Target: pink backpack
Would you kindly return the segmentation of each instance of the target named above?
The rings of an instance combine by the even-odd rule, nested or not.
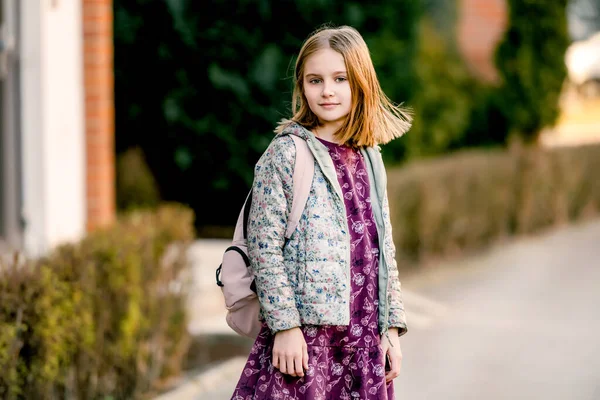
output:
[[[261,328],[261,323],[259,319],[259,304],[254,281],[247,252],[247,223],[251,202],[251,191],[245,201],[238,218],[231,245],[225,250],[221,264],[216,271],[217,285],[221,287],[227,309],[226,322],[234,331],[243,336],[256,338]],[[293,134],[289,134],[295,142],[296,152],[296,157],[293,176],[293,194],[292,207],[287,224],[285,239],[289,239],[295,230],[303,212],[310,190],[314,173],[314,158],[305,140]]]

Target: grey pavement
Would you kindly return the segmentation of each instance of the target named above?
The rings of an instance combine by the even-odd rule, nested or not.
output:
[[[401,277],[409,331],[401,340],[404,360],[401,375],[395,381],[397,399],[418,400],[522,399],[533,400],[600,400],[600,394],[600,260],[600,219],[592,222],[559,229],[539,236],[524,238],[497,246],[479,255],[457,261],[428,266],[410,277]],[[192,317],[189,331],[199,335],[231,335],[231,331],[224,322],[224,308],[219,288],[214,283],[214,272],[228,241],[199,240],[192,250],[195,280],[199,291],[189,300]],[[241,373],[246,357],[245,353],[209,365],[201,372],[188,378],[173,390],[160,396],[154,400],[229,400]]]

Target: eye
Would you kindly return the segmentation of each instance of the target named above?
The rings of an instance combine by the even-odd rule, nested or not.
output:
[[[337,77],[336,80],[338,82],[343,82],[347,80],[347,78],[345,77]]]
[[[316,78],[314,79],[312,79],[308,82],[312,84],[317,84],[321,82],[321,80]]]

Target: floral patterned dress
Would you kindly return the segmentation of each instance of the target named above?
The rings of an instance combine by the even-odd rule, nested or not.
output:
[[[393,382],[385,384],[385,365],[378,332],[378,264],[379,256],[378,237],[370,202],[370,187],[364,161],[360,152],[349,147],[319,139],[328,149],[336,169],[338,180],[343,192],[351,238],[351,318],[349,326],[322,326],[306,325],[301,328],[308,346],[309,366],[304,377],[294,377],[282,374],[272,366],[272,351],[274,338],[265,322],[255,342],[231,400],[352,400],[356,399],[371,400],[394,400]]]

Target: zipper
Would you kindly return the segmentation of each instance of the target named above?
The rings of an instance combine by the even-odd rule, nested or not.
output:
[[[352,285],[351,278],[352,270],[351,261],[351,243],[350,232],[347,232],[348,244],[347,261],[348,259],[347,266],[348,264],[347,273],[347,286],[349,295],[348,300],[348,305],[347,309],[348,313],[348,323],[350,326],[351,312],[350,308],[351,300]],[[344,224],[348,225],[347,216]],[[347,226],[347,230],[349,229]]]
[[[328,181],[336,195],[337,201],[343,212],[343,217],[341,222],[341,226],[346,232],[346,239],[348,248],[347,255],[347,279],[346,281],[349,294],[351,291],[351,238],[349,230],[348,221],[344,199],[339,182],[336,175],[333,176],[337,179],[334,181],[326,174],[322,164],[322,160],[319,159],[313,151],[313,155],[322,172],[324,177]],[[323,146],[316,138],[314,139],[309,136],[306,140],[314,146]],[[347,310],[348,312],[348,319],[347,317],[348,325],[350,322],[350,295],[349,297]],[[338,192],[337,188],[341,189]],[[309,145],[309,149],[312,150]],[[333,169],[335,172],[335,167]]]
[[[350,300],[351,298],[352,285],[351,280],[352,269],[351,264],[351,237],[348,224],[348,219],[345,204],[342,197],[341,201],[338,197],[338,201],[342,202],[341,206],[343,213],[343,221],[342,227],[346,233],[346,240],[348,249],[347,252],[347,283],[348,293],[349,293],[347,310],[348,314],[348,319],[347,317],[348,324],[350,324],[351,314],[350,306],[351,302]]]

